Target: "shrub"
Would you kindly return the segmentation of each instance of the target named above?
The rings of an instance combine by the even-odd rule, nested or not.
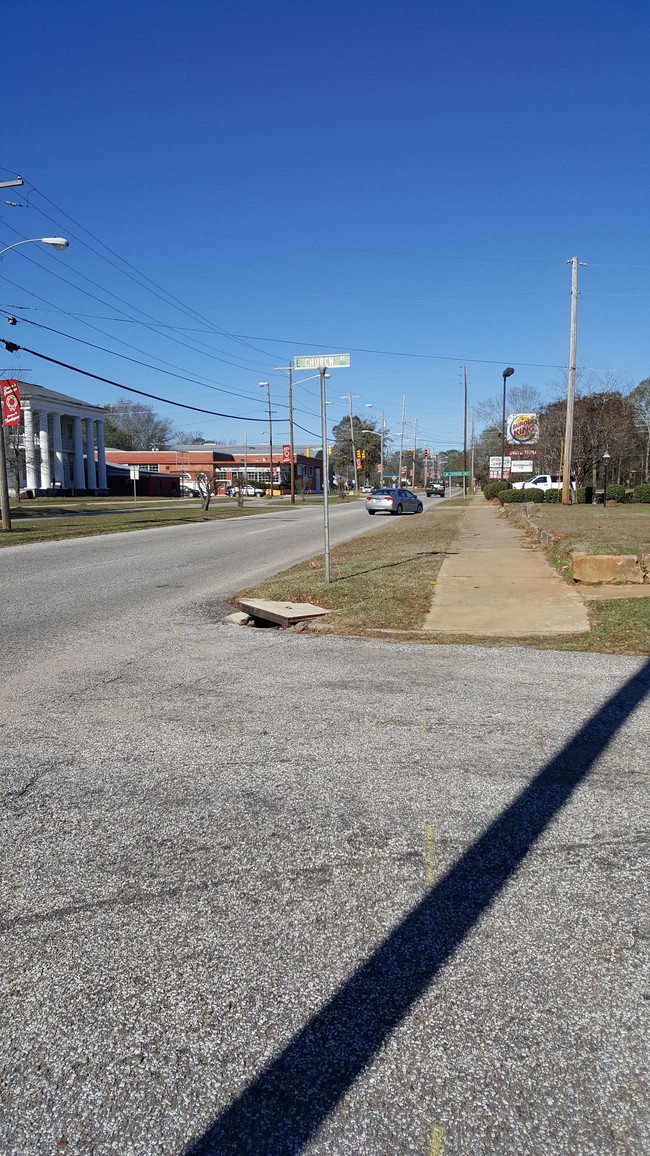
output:
[[[500,491],[510,489],[510,483],[504,480],[499,479],[488,482],[484,487],[483,491],[485,497],[488,501],[493,499],[499,495]]]
[[[641,484],[635,487],[633,493],[633,501],[636,503],[650,503],[650,483],[644,483],[646,484]]]
[[[510,489],[506,491],[502,491],[497,495],[501,504],[521,504],[529,502],[534,502],[539,503],[543,501],[544,491],[536,487],[531,489],[519,490]]]
[[[562,495],[562,491],[556,489],[552,489],[546,491],[544,495],[544,501],[548,503],[560,503]]]
[[[608,485],[607,492],[607,500],[612,500],[618,502],[625,502],[625,488],[623,485],[616,483],[612,483]]]
[[[580,504],[593,504],[593,486],[589,485],[588,486],[578,487],[576,492],[577,498],[577,502]]]

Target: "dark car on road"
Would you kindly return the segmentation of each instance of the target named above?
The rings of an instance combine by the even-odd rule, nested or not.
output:
[[[427,482],[426,493],[427,497],[438,496],[444,497],[445,493],[445,488],[444,481],[438,480]]]

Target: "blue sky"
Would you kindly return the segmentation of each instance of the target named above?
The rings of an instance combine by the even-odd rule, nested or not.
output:
[[[351,368],[334,371],[328,385],[330,427],[349,411],[341,395],[353,393],[355,412],[380,418],[396,433],[405,395],[408,442],[417,419],[418,441],[440,450],[463,444],[462,366],[467,364],[469,407],[501,392],[503,367],[515,366],[514,384],[536,386],[546,399],[565,388],[570,316],[570,257],[581,259],[577,361],[588,377],[615,374],[626,390],[650,374],[650,277],[648,143],[650,7],[636,0],[533,4],[464,0],[229,2],[25,0],[9,14],[0,180],[23,175],[26,188],[1,192],[0,248],[23,238],[62,234],[71,240],[64,254],[31,244],[6,254],[0,263],[0,307],[25,320],[10,329],[0,314],[1,334],[34,350],[168,400],[236,416],[227,419],[151,403],[177,426],[219,441],[267,438],[266,395],[257,382],[271,380],[276,444],[288,439],[286,375],[273,369],[299,354],[351,352]],[[3,357],[4,371],[31,370],[31,380],[102,405],[130,395],[24,354]],[[295,389],[296,440],[317,445],[320,431],[317,380]]]

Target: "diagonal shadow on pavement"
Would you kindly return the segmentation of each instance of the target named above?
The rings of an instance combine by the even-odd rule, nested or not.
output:
[[[228,1153],[255,1156],[293,1156],[300,1152],[396,1027],[488,909],[557,814],[561,811],[628,717],[640,705],[650,689],[650,659],[587,722],[472,845],[442,879],[404,919],[334,995],[247,1088],[186,1151],[186,1156],[223,1156]]]

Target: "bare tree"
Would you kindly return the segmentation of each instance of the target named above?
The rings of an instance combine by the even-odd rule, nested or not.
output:
[[[215,474],[209,475],[203,472],[198,472],[196,476],[196,482],[201,498],[201,510],[208,511],[212,497],[217,492],[218,484],[218,480]]]
[[[642,381],[629,395],[628,399],[631,405],[635,425],[640,430],[645,441],[643,480],[650,480],[650,377]]]

